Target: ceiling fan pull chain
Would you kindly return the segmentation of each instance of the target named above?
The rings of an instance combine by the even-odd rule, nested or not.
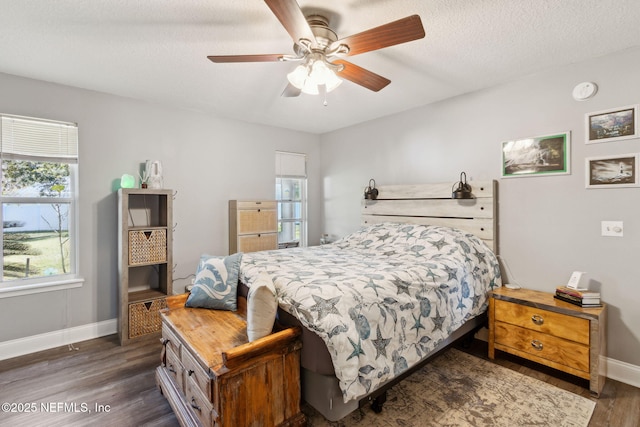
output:
[[[323,95],[324,100],[323,101],[323,106],[327,107],[328,105],[327,96],[328,92],[326,89],[326,85],[320,85],[318,86],[320,91]]]

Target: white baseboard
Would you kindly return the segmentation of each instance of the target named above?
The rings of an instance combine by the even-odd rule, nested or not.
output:
[[[606,377],[618,381],[640,388],[640,366],[635,365],[609,358],[605,358],[606,370]]]
[[[111,334],[117,333],[117,318],[94,323],[27,337],[3,342],[0,342],[0,360],[3,360],[45,350],[92,339]]]

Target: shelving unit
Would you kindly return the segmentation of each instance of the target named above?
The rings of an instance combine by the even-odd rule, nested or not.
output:
[[[127,189],[120,189],[118,193],[119,285],[119,336],[121,345],[127,344],[130,340],[155,333],[159,334],[161,330],[161,320],[159,311],[167,306],[166,297],[172,295],[172,223],[173,190]]]

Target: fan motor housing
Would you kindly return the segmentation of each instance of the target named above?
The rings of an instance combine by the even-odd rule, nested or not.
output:
[[[316,43],[317,45],[315,49],[323,51],[334,42],[338,40],[337,34],[329,28],[329,21],[325,16],[314,14],[308,16],[306,19],[316,39]],[[304,56],[306,52],[297,42],[294,46],[294,52],[299,56]]]

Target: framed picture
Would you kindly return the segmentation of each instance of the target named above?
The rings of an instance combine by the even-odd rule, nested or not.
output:
[[[639,137],[638,124],[638,112],[639,104],[617,108],[612,110],[595,112],[586,115],[586,135],[587,139],[586,143],[591,143],[610,142]]]
[[[600,157],[587,158],[585,170],[586,172],[586,188],[607,188],[636,187],[640,186],[640,182],[638,176],[638,169],[639,153],[628,154]]]
[[[570,131],[561,133],[517,140],[502,142],[502,177],[518,177],[565,174],[570,174]]]

